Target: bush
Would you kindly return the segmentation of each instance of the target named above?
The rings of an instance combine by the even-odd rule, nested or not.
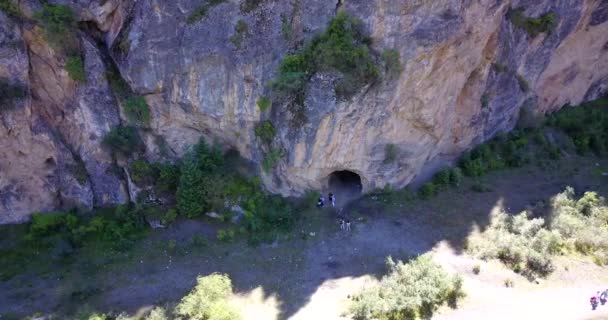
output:
[[[219,229],[217,233],[217,238],[219,241],[227,243],[228,242],[232,242],[234,239],[236,235],[234,229]]]
[[[103,144],[109,148],[114,154],[120,154],[126,157],[130,157],[134,153],[142,148],[142,143],[140,139],[136,129],[131,126],[117,126],[107,133],[103,140]]]
[[[293,32],[294,34],[292,23],[290,19],[285,16],[281,16],[281,31],[284,39],[289,42],[293,39]]]
[[[390,144],[390,143],[385,145],[385,158],[383,162],[386,164],[388,164],[392,163],[397,159],[397,155],[398,151],[396,146],[394,144]]]
[[[350,307],[350,311],[354,319],[360,320],[369,319],[406,319],[429,318],[438,307],[446,303],[455,306],[457,301],[465,296],[462,290],[462,280],[458,277],[449,276],[440,266],[434,263],[428,255],[423,255],[405,264],[399,260],[396,264],[389,256],[387,263],[389,270],[389,274],[383,277],[378,287],[365,290],[354,297],[353,302]]]
[[[456,167],[457,168],[451,168],[449,171],[450,175],[449,177],[449,181],[452,186],[456,186],[456,187],[460,186],[461,183],[463,178],[463,174],[460,168]]]
[[[201,215],[210,208],[204,197],[203,187],[203,183],[204,176],[202,171],[199,167],[198,162],[191,155],[184,159],[181,169],[181,174],[176,196],[179,212],[189,218],[193,218]]]
[[[272,101],[267,97],[260,97],[257,101],[257,103],[256,103],[261,112],[263,112],[267,110],[271,107],[272,103]]]
[[[244,0],[241,5],[240,7],[241,11],[245,13],[249,13],[253,11],[261,4],[267,0]]]
[[[475,275],[478,275],[480,272],[480,266],[481,265],[477,264],[473,266],[472,271]]]
[[[158,174],[158,173],[155,169],[151,164],[144,160],[137,160],[129,163],[130,176],[133,181],[136,185],[141,186],[150,185],[154,183]]]
[[[529,219],[527,211],[514,216],[510,216],[503,212],[494,216],[488,229],[479,235],[472,236],[469,240],[468,250],[482,259],[497,258],[517,272],[521,271],[528,276],[546,276],[554,270],[551,256],[561,252],[564,241],[559,232],[546,229],[544,219],[540,218]]]
[[[421,197],[424,199],[428,199],[437,195],[437,188],[435,184],[431,182],[427,182],[429,183],[426,183],[421,187],[419,192]]]
[[[86,77],[83,60],[80,56],[69,56],[66,62],[66,69],[70,77],[75,81],[80,82],[86,82]]]
[[[262,142],[266,144],[271,144],[276,134],[276,130],[271,121],[270,120],[266,120],[259,124],[255,127],[255,133],[256,135],[261,141]]]
[[[194,10],[188,17],[186,21],[188,25],[189,24],[193,24],[197,22],[206,16],[207,12],[214,7],[226,1],[227,0],[208,0],[205,4],[201,5]]]
[[[232,306],[228,300],[232,293],[232,286],[231,281],[227,275],[216,274],[212,274],[204,277],[198,276],[195,288],[187,295],[182,299],[175,309],[176,314],[191,319],[200,319],[235,320],[240,319],[237,309]]]
[[[149,107],[144,98],[140,96],[132,96],[127,98],[124,104],[124,108],[128,119],[131,121],[141,125],[148,125],[150,122],[151,116]]]
[[[526,31],[532,38],[536,37],[539,33],[550,33],[554,30],[557,25],[557,17],[555,13],[551,11],[551,12],[542,15],[537,18],[529,18],[524,15],[524,8],[517,8],[515,9],[509,9],[507,16],[512,23],[516,26]]]
[[[175,165],[164,163],[158,163],[154,165],[158,171],[158,177],[155,183],[157,190],[167,193],[173,193],[177,191],[178,186],[180,178],[180,168]]]
[[[76,21],[74,13],[70,7],[66,5],[56,5],[44,4],[41,10],[35,13],[34,18],[43,25],[45,38],[53,48],[71,56],[75,56],[80,54],[80,47],[78,38],[76,32]]]
[[[283,154],[281,150],[277,149],[271,149],[264,157],[262,163],[262,168],[265,172],[269,172],[276,167],[276,166],[280,160],[283,156]]]
[[[384,62],[385,68],[387,75],[391,78],[396,78],[400,75],[403,70],[400,59],[400,55],[398,51],[394,49],[385,49],[382,54],[382,59]]]
[[[176,220],[178,213],[176,209],[175,208],[171,208],[165,213],[161,221],[163,225],[168,225],[172,223]]]
[[[249,28],[247,24],[244,20],[239,20],[235,26],[234,30],[234,34],[230,37],[231,42],[236,46],[234,47],[240,48],[241,44],[245,39],[249,33]]]
[[[433,183],[437,186],[446,186],[451,184],[451,170],[449,169],[445,169],[436,173],[433,179]]]
[[[364,86],[377,80],[379,76],[379,69],[369,47],[369,39],[363,34],[363,26],[361,22],[343,12],[339,12],[331,21],[328,28],[305,45],[303,50],[295,54],[286,56],[281,63],[278,75],[272,86],[275,92],[279,97],[287,99],[293,104],[303,106],[306,82],[317,72],[337,70],[343,75],[336,85],[336,92],[340,98],[349,98]]]
[[[7,15],[14,17],[21,17],[21,14],[18,7],[17,6],[13,4],[12,0],[0,0],[0,10],[4,11]]]

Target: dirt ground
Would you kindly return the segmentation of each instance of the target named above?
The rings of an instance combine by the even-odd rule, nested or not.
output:
[[[198,275],[205,275],[215,272],[227,273],[233,281],[235,292],[234,298],[245,319],[344,319],[350,296],[367,286],[374,285],[385,272],[384,261],[389,255],[396,259],[404,259],[432,251],[434,259],[448,270],[462,275],[467,296],[457,310],[440,309],[434,319],[608,319],[608,305],[590,311],[589,297],[598,290],[608,288],[608,268],[598,267],[584,257],[557,258],[557,270],[545,280],[531,282],[494,261],[478,261],[462,251],[468,234],[487,227],[491,211],[503,209],[515,214],[528,206],[557,194],[570,184],[578,192],[594,190],[608,196],[608,177],[601,174],[608,171],[608,161],[591,158],[570,157],[553,163],[551,167],[541,168],[535,166],[492,173],[482,179],[491,191],[480,193],[471,190],[472,181],[466,181],[461,187],[443,191],[433,199],[387,203],[376,197],[365,197],[345,205],[338,200],[338,205],[353,223],[351,232],[340,231],[336,210],[328,208],[306,212],[293,233],[279,238],[272,244],[250,247],[243,241],[225,244],[214,240],[214,232],[219,226],[200,221],[180,221],[167,229],[156,231],[143,241],[125,262],[101,264],[92,272],[73,266],[65,277],[32,278],[18,277],[0,283],[0,314],[31,314],[35,312],[67,311],[85,304],[102,311],[125,311],[131,314],[141,313],[154,306],[177,301],[192,288]],[[95,289],[91,295],[75,304],[69,293],[76,283],[83,281]],[[195,234],[209,238],[208,246],[193,246],[188,243]],[[179,250],[167,249],[166,242],[175,240]],[[477,276],[471,272],[474,264],[479,264],[482,270]],[[508,278],[513,280],[514,288],[506,288],[503,281]]]

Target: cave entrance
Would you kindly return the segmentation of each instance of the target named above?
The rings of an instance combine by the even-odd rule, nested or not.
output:
[[[340,171],[335,171],[330,174],[328,183],[329,191],[334,193],[339,202],[343,203],[353,199],[357,197],[361,194],[362,190],[362,185],[361,178],[358,174],[351,171],[345,170]]]

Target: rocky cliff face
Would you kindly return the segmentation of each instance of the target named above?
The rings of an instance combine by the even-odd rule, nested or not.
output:
[[[278,131],[272,145],[283,154],[273,171],[259,171],[269,191],[290,195],[324,187],[332,171],[347,170],[360,174],[365,191],[388,184],[398,188],[425,177],[476,144],[515,127],[521,108],[542,113],[595,98],[608,88],[608,0],[475,1],[321,0],[229,0],[210,7],[202,18],[187,24],[188,18],[205,0],[168,0],[48,1],[71,6],[80,20],[78,37],[88,76],[82,84],[72,81],[65,70],[66,58],[46,43],[39,27],[27,18],[41,6],[36,0],[22,0],[18,5],[25,18],[17,19],[0,11],[0,80],[27,88],[25,95],[11,100],[9,108],[0,108],[0,223],[23,221],[33,211],[73,206],[94,207],[130,201],[123,165],[101,146],[102,137],[114,126],[126,122],[122,108],[104,75],[114,64],[135,93],[143,95],[151,108],[151,124],[140,131],[147,145],[146,158],[161,158],[159,141],[166,141],[171,157],[178,157],[202,136],[236,148],[245,157],[261,164],[265,154],[253,130],[261,120],[271,120]],[[339,10],[361,19],[372,39],[372,50],[396,49],[404,69],[397,78],[387,78],[368,86],[346,101],[337,98],[333,85],[334,73],[317,73],[307,85],[304,103],[307,122],[293,126],[284,107],[275,103],[271,111],[262,112],[255,104],[260,97],[272,95],[267,83],[275,77],[281,58],[324,29]],[[508,9],[522,7],[524,17],[538,17],[553,11],[556,23],[552,31],[533,35],[507,17]],[[397,161],[385,162],[386,145],[393,145]]]

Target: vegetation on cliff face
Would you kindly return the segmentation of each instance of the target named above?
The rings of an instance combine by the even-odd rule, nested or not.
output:
[[[188,16],[187,20],[186,20],[188,24],[193,24],[197,22],[206,16],[209,10],[218,5],[224,2],[226,2],[226,0],[203,0],[206,2],[199,6]]]
[[[524,16],[524,8],[518,8],[514,9],[510,9],[506,15],[515,26],[524,30],[533,38],[542,33],[550,33],[554,30],[557,25],[557,17],[554,12],[550,12],[542,15],[536,18],[532,18]]]
[[[26,97],[26,89],[21,85],[8,82],[9,81],[0,77],[0,112],[12,109],[14,105],[14,101]]]
[[[76,30],[77,29],[75,16],[73,11],[68,5],[58,5],[44,4],[41,10],[35,13],[35,17],[43,27],[45,39],[53,48],[68,56],[75,56],[80,54],[80,46]]]
[[[341,73],[341,78],[336,85],[336,93],[343,98],[347,98],[357,92],[360,88],[377,80],[380,75],[378,64],[369,46],[371,40],[366,36],[361,22],[341,11],[330,23],[328,28],[321,34],[312,39],[300,52],[285,57],[280,65],[278,77],[272,84],[276,94],[298,105],[302,105],[304,101],[305,89],[307,83],[314,74],[318,72],[337,71]]]

